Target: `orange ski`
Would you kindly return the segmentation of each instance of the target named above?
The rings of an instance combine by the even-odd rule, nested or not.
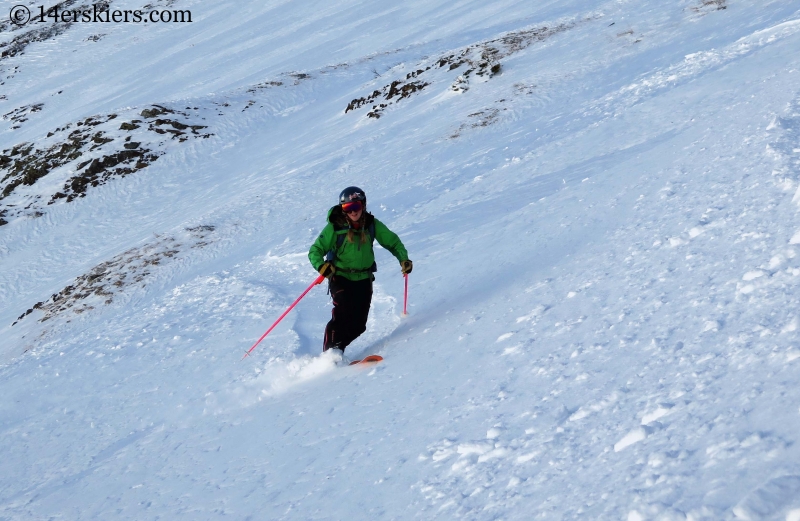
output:
[[[376,355],[370,355],[360,360],[351,361],[349,365],[365,364],[372,363],[376,363],[382,361],[383,357]]]

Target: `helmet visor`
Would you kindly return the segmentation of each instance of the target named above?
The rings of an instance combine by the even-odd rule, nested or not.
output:
[[[350,202],[346,202],[341,205],[342,211],[346,213],[354,213],[362,210],[363,206],[360,201],[352,201]]]

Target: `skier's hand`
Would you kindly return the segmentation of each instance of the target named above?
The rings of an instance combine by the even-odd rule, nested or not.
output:
[[[320,274],[326,278],[330,279],[334,274],[336,270],[334,265],[326,261],[318,270]]]
[[[412,272],[413,264],[411,260],[405,260],[400,263],[401,265],[401,271],[403,275],[406,275]]]

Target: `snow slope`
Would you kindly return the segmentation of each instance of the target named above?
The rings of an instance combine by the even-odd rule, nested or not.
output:
[[[74,24],[36,38],[18,54],[0,58],[0,151],[0,347],[0,519],[725,519],[800,520],[800,348],[798,344],[800,260],[800,1],[715,1],[405,2],[397,7],[367,0],[307,3],[179,0],[152,4],[156,9],[191,9],[192,24]],[[315,288],[245,362],[240,356],[316,276],[305,257],[340,189],[353,183],[367,190],[370,210],[403,238],[413,261],[409,317],[400,319],[402,282],[395,259],[381,250],[369,331],[348,349],[349,356],[380,352],[386,362],[368,369],[340,368],[318,351],[330,304],[323,287]],[[31,30],[0,26],[0,52]],[[133,1],[113,0],[111,9],[141,8]]]

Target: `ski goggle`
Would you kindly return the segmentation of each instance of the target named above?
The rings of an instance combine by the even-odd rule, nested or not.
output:
[[[361,211],[360,210],[364,207],[360,201],[352,201],[350,202],[342,203],[341,206],[343,212],[348,213]]]

